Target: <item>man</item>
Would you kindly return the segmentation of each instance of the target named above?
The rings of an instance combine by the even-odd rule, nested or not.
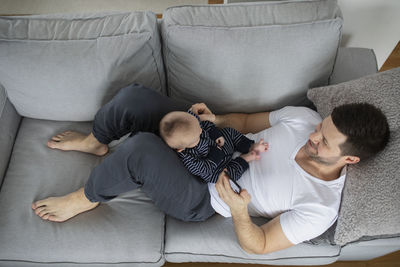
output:
[[[249,253],[262,254],[284,249],[322,234],[333,224],[337,217],[347,164],[354,164],[377,153],[385,147],[389,137],[387,120],[380,110],[368,104],[351,104],[336,108],[331,115],[323,120],[315,111],[301,107],[286,107],[276,111],[251,114],[240,114],[214,115],[204,103],[192,105],[192,110],[203,120],[210,120],[220,127],[232,127],[254,139],[263,139],[269,143],[269,150],[257,161],[253,162],[238,182],[243,189],[239,194],[234,192],[225,173],[221,173],[216,184],[205,186],[194,178],[157,175],[153,176],[139,170],[148,157],[154,162],[154,168],[164,168],[156,164],[167,159],[157,158],[161,147],[150,147],[160,139],[154,139],[154,134],[138,133],[130,138],[93,170],[85,187],[63,197],[44,199],[31,204],[36,214],[45,220],[62,222],[78,214],[95,208],[98,204],[114,197],[120,193],[140,187],[165,213],[186,221],[197,221],[206,219],[216,212],[226,217],[232,216],[237,237],[242,248]],[[64,150],[77,150],[103,156],[108,150],[107,143],[128,133],[147,130],[157,133],[157,126],[162,116],[173,110],[187,110],[170,99],[138,85],[134,85],[123,89],[96,114],[92,132],[88,136],[68,131],[53,137],[48,143],[48,147]],[[251,222],[250,216],[265,216],[274,219],[259,227]],[[144,119],[137,119],[144,114],[151,114]],[[147,149],[149,156],[142,151]]]

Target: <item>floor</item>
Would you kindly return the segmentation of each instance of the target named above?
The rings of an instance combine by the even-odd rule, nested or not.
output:
[[[332,264],[328,265],[314,266],[315,267],[323,267],[327,266],[332,267],[400,267],[400,251],[399,251],[368,261],[362,261],[358,262],[350,261],[344,261],[336,262]],[[238,264],[233,264],[211,263],[167,263],[163,266],[170,267],[226,267],[230,266],[235,267],[258,267],[267,266],[282,267],[284,266],[270,265],[260,265]],[[292,266],[295,267],[297,266]]]
[[[396,46],[393,50],[390,55],[382,66],[379,70],[380,72],[388,70],[393,68],[400,67],[400,41],[399,41]]]

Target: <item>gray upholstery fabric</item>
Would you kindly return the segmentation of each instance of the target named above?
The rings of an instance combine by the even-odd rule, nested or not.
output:
[[[104,104],[121,88],[133,82],[138,82],[157,91],[165,93],[165,79],[161,55],[161,46],[155,14],[151,12],[116,12],[114,13],[86,14],[57,14],[30,16],[0,17],[0,80],[6,90],[11,101],[21,116],[42,119],[76,121],[91,121],[96,111]]]
[[[378,71],[376,57],[374,51],[371,49],[364,48],[344,47],[340,47],[337,55],[335,63],[334,70],[331,76],[329,84],[336,84],[356,79],[365,76],[376,73]]]
[[[186,223],[167,217],[166,230],[165,256],[167,261],[172,262],[220,262],[243,263],[271,264],[278,265],[309,265],[328,264],[336,261],[340,252],[340,246],[334,246],[324,243],[318,245],[314,245],[303,243],[284,250],[279,251],[263,255],[257,255],[249,254],[242,250],[237,240],[234,230],[233,224],[231,218],[224,218],[219,215],[215,215],[203,223]],[[260,218],[253,218],[254,222],[259,225],[266,223],[266,219]]]
[[[254,112],[277,109],[287,105],[307,105],[306,90],[311,87],[327,85],[332,71],[341,35],[342,20],[335,1],[286,1],[216,6],[191,6],[173,7],[166,10],[162,24],[163,47],[168,83],[168,93],[171,97],[191,103],[196,102],[205,102],[215,113],[238,112]]]
[[[391,137],[385,150],[374,157],[358,164],[349,166],[345,185],[342,195],[342,200],[334,241],[338,244],[342,245],[358,239],[364,236],[370,236],[400,233],[400,171],[398,167],[400,163],[400,89],[400,68],[371,75],[355,80],[332,86],[310,89],[307,96],[313,101],[322,117],[326,117],[330,114],[334,107],[342,104],[356,102],[368,102],[380,108],[387,116],[391,132]]]
[[[0,188],[2,183],[5,172],[8,164],[12,149],[18,129],[21,118],[13,106],[8,99],[4,89],[0,84],[0,152]]]
[[[390,237],[379,236],[379,238],[367,241],[357,242],[352,243],[348,244],[341,249],[339,260],[342,261],[351,261],[358,260],[356,261],[365,260],[365,261],[388,254],[392,252],[400,250],[400,237],[394,237],[390,238]]]
[[[178,25],[182,26],[195,25],[200,25],[210,27],[218,26],[223,27],[227,26],[234,27],[242,27],[268,25],[280,25],[310,22],[320,20],[334,19],[337,15],[341,17],[341,13],[336,0],[310,0],[296,1],[291,0],[287,1],[280,1],[257,3],[244,3],[225,5],[191,5],[172,7],[168,8],[165,12],[169,16],[163,16],[163,22],[167,25]],[[245,11],[246,15],[241,14]]]
[[[84,185],[93,167],[103,159],[89,154],[72,151],[65,152],[51,149],[46,146],[47,140],[55,134],[69,129],[78,130],[84,133],[89,133],[91,129],[91,124],[86,122],[58,122],[23,118],[11,158],[10,164],[0,194],[0,208],[2,212],[0,219],[0,263],[14,260],[20,263],[26,261],[38,264],[43,263],[106,264],[122,263],[141,264],[148,264],[152,266],[159,266],[163,264],[164,228],[164,216],[142,192],[138,190],[129,192],[118,197],[105,204],[101,204],[93,210],[79,215],[63,223],[54,223],[41,220],[31,208],[31,202],[52,196],[60,196],[76,190]]]

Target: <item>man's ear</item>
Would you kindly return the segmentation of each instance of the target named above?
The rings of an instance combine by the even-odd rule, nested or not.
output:
[[[355,164],[359,162],[360,160],[360,158],[356,156],[345,156],[345,160],[346,164]]]

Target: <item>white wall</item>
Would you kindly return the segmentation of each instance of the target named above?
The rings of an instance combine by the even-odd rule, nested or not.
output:
[[[373,48],[377,57],[379,69],[381,67],[396,45],[400,40],[400,0],[337,0],[342,11],[344,20],[342,46]]]

